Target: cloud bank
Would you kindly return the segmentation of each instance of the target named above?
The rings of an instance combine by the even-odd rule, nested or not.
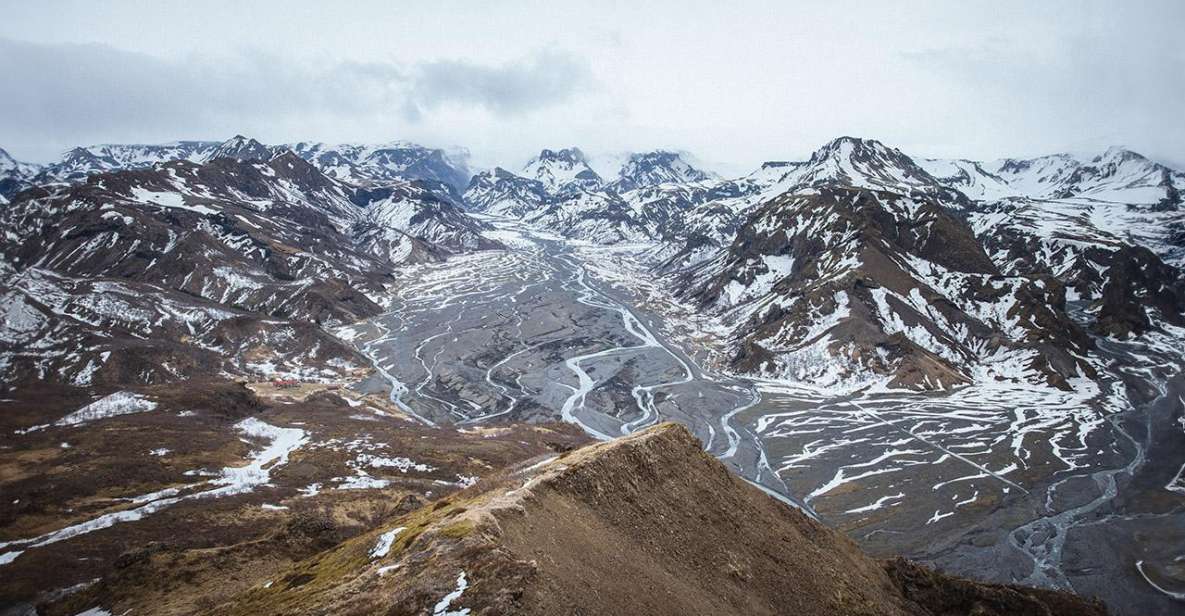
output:
[[[306,65],[274,54],[255,51],[167,60],[98,44],[39,44],[0,38],[0,68],[8,95],[0,97],[0,132],[7,147],[44,156],[75,144],[111,141],[148,141],[184,138],[219,138],[236,132],[281,136],[299,133],[303,126],[332,124],[369,125],[377,134],[383,127],[407,129],[429,120],[432,112],[445,109],[474,109],[499,117],[518,117],[565,102],[594,83],[587,63],[567,52],[546,49],[502,64],[488,65],[458,59],[410,64],[347,61]]]
[[[1185,3],[1178,0],[997,0],[987,4],[932,0],[805,2],[670,0],[625,4],[589,0],[401,3],[356,0],[348,9],[311,0],[113,3],[45,0],[9,6],[0,22],[0,61],[5,95],[0,97],[0,146],[21,158],[42,162],[74,144],[225,138],[239,132],[270,142],[411,140],[437,146],[466,146],[477,164],[515,166],[545,147],[579,146],[593,155],[656,148],[691,151],[726,173],[746,173],[765,160],[801,159],[827,140],[843,134],[876,138],[916,156],[989,158],[1096,151],[1122,144],[1179,167],[1185,166],[1185,47],[1179,43]]]

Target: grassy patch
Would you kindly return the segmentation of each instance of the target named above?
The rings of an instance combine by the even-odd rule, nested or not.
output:
[[[458,539],[466,536],[470,534],[474,531],[475,527],[474,523],[470,520],[463,520],[463,521],[452,524],[439,531],[441,535],[454,539]]]
[[[297,564],[269,588],[257,586],[239,598],[230,614],[290,613],[300,613],[301,607],[313,604],[317,595],[331,590],[362,572],[372,562],[368,552],[382,531],[378,529],[345,542],[334,549]],[[398,535],[384,560],[390,562],[412,547],[424,532],[435,527],[439,535],[454,540],[470,535],[475,529],[474,521],[463,520],[442,526],[448,518],[468,510],[461,504],[469,502],[444,500],[410,513],[385,526],[403,526],[407,529]]]

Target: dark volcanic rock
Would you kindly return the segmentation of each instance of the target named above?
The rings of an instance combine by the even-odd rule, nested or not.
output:
[[[1185,325],[1185,280],[1180,271],[1166,264],[1147,248],[1125,246],[1110,254],[1110,263],[1105,272],[1106,283],[1103,287],[1101,301],[1094,328],[1101,333],[1121,337],[1143,333],[1153,326],[1153,319],[1160,319],[1175,325]]]

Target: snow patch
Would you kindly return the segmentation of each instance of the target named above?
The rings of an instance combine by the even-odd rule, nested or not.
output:
[[[370,551],[370,555],[372,559],[376,559],[384,557],[388,554],[396,537],[406,529],[406,527],[399,527],[389,531],[385,532],[381,534],[375,544]]]

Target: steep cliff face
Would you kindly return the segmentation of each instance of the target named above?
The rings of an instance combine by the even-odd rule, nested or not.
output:
[[[523,463],[452,497],[427,506],[295,566],[270,584],[257,586],[219,609],[240,614],[729,614],[864,615],[997,614],[1086,615],[1106,613],[1100,605],[1064,593],[984,584],[953,578],[902,560],[881,562],[864,555],[850,540],[750,486],[702,450],[698,441],[681,425],[663,424],[633,436]]]

